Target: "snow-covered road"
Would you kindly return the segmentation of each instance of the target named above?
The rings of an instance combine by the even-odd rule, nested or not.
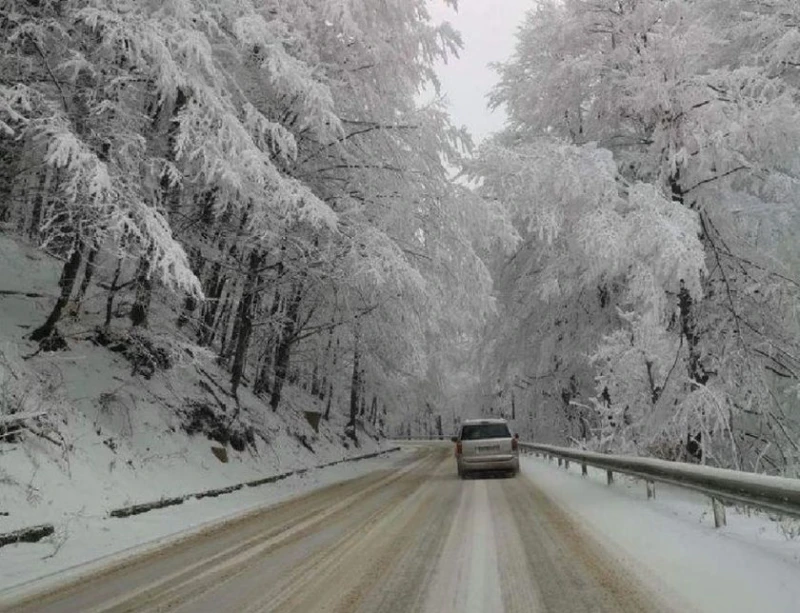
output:
[[[588,477],[582,477],[580,465],[573,463],[568,471],[544,460],[527,456],[521,462],[523,470],[552,501],[564,510],[612,554],[616,564],[661,594],[676,610],[712,613],[799,613],[800,606],[800,521],[786,518],[781,523],[768,514],[728,507],[726,528],[715,529],[709,498],[702,494],[663,484],[656,484],[656,498],[648,500],[644,481],[616,474],[613,487],[606,486],[606,471],[589,467]]]
[[[525,475],[515,479],[457,479],[449,448],[428,448],[392,469],[385,469],[298,497],[112,568],[65,589],[8,607],[18,613],[78,611],[139,611],[334,612],[421,611],[426,613],[583,612],[668,611],[650,589],[637,580]]]

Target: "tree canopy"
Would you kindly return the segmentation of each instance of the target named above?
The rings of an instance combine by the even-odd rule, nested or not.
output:
[[[446,165],[454,165],[470,144],[468,135],[452,126],[440,101],[421,103],[420,92],[436,85],[435,62],[456,56],[462,42],[449,24],[433,24],[423,0],[297,2],[234,0],[193,0],[133,3],[126,0],[10,0],[0,14],[0,156],[3,173],[0,219],[63,261],[60,296],[49,318],[30,335],[49,348],[58,346],[58,325],[67,310],[79,310],[88,286],[96,284],[108,292],[105,332],[125,328],[114,305],[126,304],[130,329],[147,330],[154,298],[172,305],[175,322],[189,339],[213,350],[230,370],[233,394],[246,380],[277,411],[287,381],[306,387],[324,402],[348,408],[353,428],[371,401],[371,419],[376,422],[379,403],[396,411],[441,397],[435,372],[447,345],[472,332],[489,306],[489,275],[477,253],[477,239],[462,228],[462,205],[454,196]]]
[[[512,259],[497,264],[504,303],[494,337],[511,341],[512,357],[504,359],[505,341],[495,344],[496,368],[485,374],[488,386],[517,390],[543,419],[547,437],[578,440],[601,448],[701,460],[720,465],[779,471],[797,468],[797,386],[797,250],[789,238],[797,226],[798,113],[796,7],[788,3],[632,0],[566,0],[536,3],[519,32],[515,56],[497,68],[501,79],[491,98],[509,113],[508,127],[481,151],[471,173],[481,178],[484,197],[502,202],[524,240]]]

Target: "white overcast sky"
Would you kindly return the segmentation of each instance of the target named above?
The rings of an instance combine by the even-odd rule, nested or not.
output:
[[[504,121],[504,115],[501,110],[490,112],[487,106],[487,95],[497,80],[497,74],[487,66],[490,62],[506,61],[513,52],[515,31],[522,22],[526,11],[533,6],[534,0],[459,0],[457,13],[442,0],[428,0],[432,17],[435,22],[449,21],[462,35],[464,46],[459,58],[452,58],[448,64],[439,67],[439,74],[444,94],[449,102],[453,123],[458,126],[466,125],[477,142],[489,134],[500,129]]]

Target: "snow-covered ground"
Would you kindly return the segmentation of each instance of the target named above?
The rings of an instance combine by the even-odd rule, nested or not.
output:
[[[774,613],[798,613],[800,605],[800,522],[789,520],[780,522],[760,513],[747,514],[728,508],[726,528],[714,529],[711,504],[706,497],[686,490],[657,484],[656,500],[647,500],[644,482],[618,475],[612,488],[605,484],[605,471],[590,468],[588,478],[580,477],[580,466],[573,464],[568,471],[544,460],[529,456],[522,459],[522,471],[573,516],[612,551],[619,551],[626,554],[618,560],[655,589],[665,589],[682,595],[686,609],[712,613],[751,613],[755,611]]]
[[[171,369],[157,370],[149,378],[133,372],[131,360],[93,341],[104,312],[102,289],[87,297],[80,317],[66,316],[59,326],[70,348],[66,351],[43,353],[23,336],[46,319],[58,289],[59,262],[41,252],[0,233],[0,426],[19,414],[34,416],[24,422],[29,429],[0,436],[0,534],[44,523],[55,525],[55,533],[40,543],[0,547],[0,589],[193,526],[241,508],[282,498],[300,489],[374,468],[381,462],[361,462],[354,468],[335,468],[263,488],[251,488],[215,499],[207,498],[127,520],[108,520],[108,512],[116,508],[209,490],[377,451],[389,446],[372,432],[359,429],[357,446],[344,435],[346,416],[334,406],[330,421],[322,421],[317,433],[305,418],[304,411],[322,411],[321,402],[297,387],[287,386],[281,407],[275,413],[246,387],[240,388],[238,405],[229,392],[228,375],[215,364],[213,357],[194,346],[175,326],[177,315],[166,300],[154,300],[148,337],[173,350]],[[243,435],[239,443],[212,440],[204,432],[220,426]],[[187,428],[197,407],[201,409],[205,431],[189,434]],[[128,334],[126,318],[118,318],[113,331],[121,335]]]
[[[445,611],[458,611],[462,613],[479,613],[504,610],[501,591],[500,568],[498,562],[497,541],[492,518],[490,501],[485,482],[475,482],[476,487],[468,487],[466,495],[461,496],[444,547],[443,557],[439,562],[432,585],[428,591],[428,596],[424,611],[433,613]]]
[[[96,516],[79,515],[64,524],[54,537],[35,544],[10,545],[0,549],[0,590],[10,590],[3,595],[10,598],[41,587],[46,584],[71,580],[120,558],[137,554],[162,545],[167,541],[188,535],[210,524],[235,517],[309,491],[394,465],[412,451],[406,450],[382,457],[347,463],[316,470],[275,483],[253,488],[246,488],[221,497],[187,501],[181,505],[159,509],[135,516],[119,519]]]

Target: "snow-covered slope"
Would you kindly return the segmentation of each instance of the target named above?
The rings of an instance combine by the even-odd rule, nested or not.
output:
[[[590,467],[588,477],[581,477],[580,466],[575,464],[568,471],[542,460],[528,456],[522,459],[522,470],[539,489],[572,515],[579,525],[618,555],[618,561],[633,575],[669,600],[675,609],[700,613],[768,613],[796,613],[800,609],[800,542],[797,538],[800,522],[790,519],[777,521],[771,516],[753,511],[742,513],[730,508],[727,527],[715,529],[709,499],[698,493],[658,483],[656,499],[648,500],[642,481],[618,475],[613,487],[607,487],[605,471]]]
[[[149,378],[133,372],[132,362],[119,351],[115,338],[106,346],[97,343],[96,328],[102,321],[105,299],[101,290],[86,299],[83,313],[58,324],[70,349],[52,353],[36,352],[38,346],[25,340],[24,334],[45,319],[58,287],[59,262],[0,233],[0,472],[0,533],[45,522],[62,527],[77,518],[106,516],[111,508],[225,486],[296,468],[317,465],[348,456],[366,454],[382,447],[377,437],[362,430],[358,432],[358,448],[344,434],[344,416],[332,411],[330,422],[322,421],[316,433],[305,418],[304,411],[322,410],[302,389],[289,387],[279,411],[274,413],[246,387],[239,390],[239,408],[228,392],[227,377],[206,354],[188,342],[176,342],[175,314],[163,303],[153,304],[152,324],[146,338],[156,344],[169,339],[170,369],[157,369]],[[23,421],[24,427],[1,430],[12,414],[33,416]],[[121,319],[111,335],[124,333],[127,322]]]

